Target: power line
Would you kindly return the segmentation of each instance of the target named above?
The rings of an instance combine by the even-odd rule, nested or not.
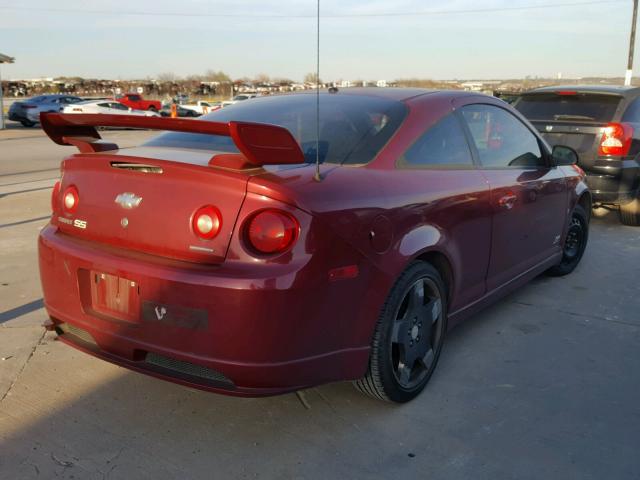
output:
[[[626,3],[627,0],[589,0],[585,1],[553,3],[530,5],[465,9],[415,11],[411,12],[347,13],[323,14],[322,18],[364,18],[387,17],[433,16],[509,12],[542,9],[552,9],[620,3]],[[316,18],[316,14],[286,14],[216,13],[154,12],[149,12],[129,10],[95,10],[40,7],[29,7],[10,5],[0,5],[0,9],[19,11],[97,15],[122,16],[185,17],[226,18],[278,19],[303,18]]]

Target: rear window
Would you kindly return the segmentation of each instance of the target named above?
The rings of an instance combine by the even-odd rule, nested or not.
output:
[[[514,105],[527,119],[534,121],[538,120],[547,121],[562,121],[607,122],[611,121],[621,100],[620,96],[596,94],[585,94],[581,93],[569,95],[560,95],[556,93],[523,95]]]
[[[332,94],[320,94],[319,158],[322,162],[359,164],[371,161],[393,135],[406,115],[406,108],[403,103],[375,97]],[[312,94],[298,94],[256,98],[249,102],[241,102],[213,112],[198,119],[218,122],[243,121],[279,125],[289,130],[299,143],[308,163],[316,161],[316,96]],[[144,145],[197,149],[227,152],[238,152],[230,137],[176,132],[168,132],[153,139]]]

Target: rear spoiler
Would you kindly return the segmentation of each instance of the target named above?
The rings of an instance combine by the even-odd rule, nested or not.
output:
[[[118,145],[102,141],[96,127],[117,127],[171,131],[202,134],[227,136],[231,137],[241,154],[226,154],[214,156],[210,165],[217,156],[231,168],[257,167],[272,164],[297,164],[305,162],[303,153],[298,143],[288,130],[283,127],[275,125],[232,121],[227,123],[188,119],[121,115],[40,113],[40,120],[43,130],[58,145],[74,145],[83,153],[101,152],[118,149]]]

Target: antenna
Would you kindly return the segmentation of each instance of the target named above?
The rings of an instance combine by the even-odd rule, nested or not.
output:
[[[316,165],[314,179],[319,182],[323,179],[320,172],[320,96],[320,0],[317,0],[317,45],[316,58],[317,62],[316,67]]]

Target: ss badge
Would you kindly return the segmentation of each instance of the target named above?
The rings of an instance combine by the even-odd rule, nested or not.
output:
[[[84,229],[88,228],[87,227],[87,221],[82,220],[78,219],[75,219],[73,223],[73,226],[77,228]]]

